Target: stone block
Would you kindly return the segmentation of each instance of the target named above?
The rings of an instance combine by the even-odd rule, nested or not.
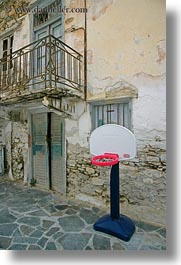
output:
[[[20,171],[23,167],[22,163],[21,162],[20,165],[19,163],[17,167]]]
[[[153,184],[153,179],[149,178],[145,178],[144,180],[143,178],[143,182],[146,184]]]
[[[130,160],[133,162],[134,163],[139,163],[139,158],[135,158]]]
[[[95,172],[96,171],[92,168],[88,167],[86,167],[86,172],[89,174],[94,174]]]
[[[67,162],[68,166],[73,166],[71,167],[75,166],[75,160],[68,160]]]
[[[105,181],[99,178],[93,178],[92,180],[92,184],[96,186],[102,186],[103,185]]]
[[[166,163],[166,154],[161,154],[160,158],[161,162]]]
[[[100,188],[99,190],[97,189],[96,188],[95,193],[99,196],[100,196],[104,193],[103,192]]]
[[[157,156],[153,156],[147,155],[147,161],[150,162],[159,162],[159,157]]]

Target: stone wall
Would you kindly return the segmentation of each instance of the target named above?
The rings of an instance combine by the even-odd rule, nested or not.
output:
[[[25,159],[26,156],[27,158],[28,150],[28,146],[27,142],[28,138],[27,132],[27,128],[26,124],[13,123],[13,130],[12,149],[12,169],[13,177],[16,179],[23,179],[24,177]]]
[[[166,208],[166,155],[165,150],[157,147],[147,145],[142,150],[138,150],[136,158],[132,160],[124,162],[120,165],[120,198],[122,201],[126,201],[131,204],[161,208]],[[110,167],[101,168],[91,165],[90,160],[90,154],[88,149],[82,147],[78,144],[74,145],[68,144],[67,169],[67,190],[70,195],[98,204],[109,204],[110,196],[109,189],[110,185],[109,181]]]
[[[5,128],[5,132],[6,134],[5,138],[6,146],[6,152],[7,170],[9,174],[12,178],[16,180],[21,179],[25,179],[27,172],[26,174],[27,169],[28,147],[28,136],[27,125],[26,123],[14,122],[9,122]]]
[[[134,204],[142,205],[159,208],[166,208],[166,154],[165,150],[160,148],[149,145],[146,145],[142,150],[138,150],[136,158],[128,162],[123,162],[121,169],[121,186],[122,190],[121,194],[127,199],[129,203]]]
[[[92,165],[90,161],[91,157],[88,149],[77,144],[76,145],[68,144],[67,165],[67,192],[71,195],[80,199],[84,198],[88,201],[92,197],[91,201],[97,203],[104,203],[108,202],[109,198],[108,181],[109,183],[109,173],[104,170],[104,175],[98,167]]]

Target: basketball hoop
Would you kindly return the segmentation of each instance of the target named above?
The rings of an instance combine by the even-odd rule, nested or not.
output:
[[[110,214],[103,216],[96,221],[94,225],[94,230],[102,232],[117,237],[125,241],[129,241],[131,237],[135,231],[135,224],[131,219],[124,215],[120,213],[120,199],[119,190],[120,186],[119,181],[119,162],[132,159],[136,156],[136,139],[134,135],[131,131],[124,127],[116,124],[107,124],[101,126],[97,128],[91,133],[90,140],[90,152],[92,156],[91,161],[93,165],[100,166],[111,166],[110,175]]]
[[[119,155],[117,154],[113,154],[105,153],[102,155],[98,155],[91,158],[91,163],[98,166],[111,166],[117,164],[119,161]]]

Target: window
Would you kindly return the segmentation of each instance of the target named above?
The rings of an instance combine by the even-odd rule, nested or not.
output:
[[[118,124],[123,126],[129,129],[131,129],[131,102],[128,100],[124,101],[115,103],[114,101],[109,103],[96,103],[92,104],[92,121],[93,129],[102,125],[110,123],[113,124]]]
[[[54,17],[58,15],[58,11],[61,5],[61,0],[57,0],[47,6],[44,6],[44,4],[41,8],[41,5],[35,8],[38,12],[35,13],[33,17],[33,26],[35,27],[39,26]]]
[[[5,71],[9,68],[10,70],[13,66],[12,61],[12,57],[13,41],[13,36],[10,36],[6,38],[3,41],[3,46],[2,44],[3,50],[3,71]],[[11,59],[8,59],[8,55],[9,57]],[[9,60],[9,64],[8,66],[8,62]]]
[[[34,27],[38,26],[44,23],[48,20],[49,16],[48,18],[48,12],[44,11],[44,12],[36,14],[34,14]]]

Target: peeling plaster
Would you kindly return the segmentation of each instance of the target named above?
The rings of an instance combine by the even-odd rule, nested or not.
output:
[[[148,73],[142,72],[138,72],[140,73],[135,73],[137,74],[133,75],[133,78],[136,78],[134,77],[139,78],[148,79],[155,80],[159,80],[164,78],[165,76],[165,74],[157,75],[153,75]]]
[[[74,26],[71,27],[66,29],[65,32],[65,39],[67,44],[72,47],[80,53],[83,54],[84,50],[84,29],[83,27],[79,27],[77,28]]]
[[[158,51],[158,57],[159,57],[157,61],[159,64],[163,63],[166,57],[166,54],[163,48],[158,45],[157,47]]]
[[[87,53],[87,64],[93,64],[93,51],[92,50],[88,50]]]
[[[106,97],[124,97],[137,97],[138,95],[138,89],[131,84],[127,82],[122,80],[123,81],[120,81],[111,86],[105,88],[105,93]]]
[[[99,0],[91,0],[90,6],[88,8],[88,16],[94,21],[96,20],[101,16],[105,14],[110,5],[112,5],[114,1],[112,0],[103,0],[105,1]]]
[[[137,98],[138,96],[138,89],[131,84],[127,82],[122,80],[122,81],[117,82],[114,84],[106,87],[104,91],[101,91],[93,94],[89,93],[88,96],[88,101],[102,100],[107,99],[111,99],[130,98]]]
[[[67,18],[65,21],[65,24],[71,24],[69,23],[73,22],[74,18],[73,17],[69,17],[71,18]]]
[[[73,25],[71,27],[66,29],[65,32],[66,33],[73,32],[81,30],[84,31],[84,28],[80,27],[75,27],[77,26]]]

